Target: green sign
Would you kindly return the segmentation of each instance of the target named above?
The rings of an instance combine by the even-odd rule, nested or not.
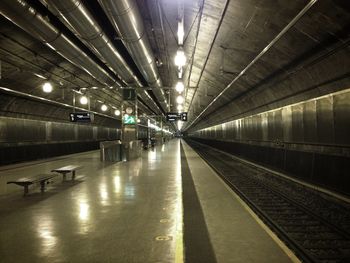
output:
[[[132,124],[136,124],[136,117],[132,115],[126,115],[126,113],[123,117],[123,124],[128,125]]]

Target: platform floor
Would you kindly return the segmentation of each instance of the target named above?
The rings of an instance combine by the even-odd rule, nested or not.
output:
[[[190,263],[231,262],[292,262],[293,259],[261,225],[234,194],[184,141],[175,139],[164,145],[144,152],[141,159],[114,164],[100,163],[98,151],[66,156],[38,162],[0,167],[0,262],[109,262],[134,263],[186,262]],[[38,188],[30,189],[30,194],[24,198],[22,187],[14,185],[5,185],[7,180],[39,173],[48,172],[52,169],[69,164],[84,165],[83,169],[78,171],[76,182],[62,182],[60,175],[48,186],[47,191],[41,194]]]

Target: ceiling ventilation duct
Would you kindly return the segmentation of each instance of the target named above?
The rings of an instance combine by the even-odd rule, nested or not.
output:
[[[159,76],[155,60],[143,25],[143,21],[135,1],[133,0],[98,0],[114,27],[122,38],[123,43],[124,43],[134,60],[146,80],[153,89],[154,93],[164,110],[168,111],[168,107],[164,92],[161,90],[162,84],[161,80]]]
[[[119,86],[123,86],[123,84],[114,78],[83,51],[67,36],[57,28],[51,24],[49,20],[26,2],[23,0],[0,0],[0,13],[28,33],[47,45],[73,64],[82,69],[101,83],[107,86],[112,86],[116,84]],[[159,112],[157,105],[146,96],[144,91],[140,94],[149,105],[152,105],[156,112]]]
[[[116,80],[111,76],[100,66],[76,45],[62,32],[48,21],[47,17],[45,17],[23,0],[0,0],[0,13],[21,28],[44,43],[72,63],[82,69],[102,83],[108,86],[112,86],[116,84]]]
[[[55,9],[68,25],[76,34],[79,39],[87,41],[91,46],[93,51],[110,65],[117,74],[130,85],[141,87],[142,85],[138,79],[134,74],[127,63],[116,49],[90,12],[83,4],[81,0],[62,0],[58,1],[48,0],[47,2]],[[151,98],[147,97],[144,91],[140,91],[139,95],[153,110],[159,114],[161,112],[156,104]]]

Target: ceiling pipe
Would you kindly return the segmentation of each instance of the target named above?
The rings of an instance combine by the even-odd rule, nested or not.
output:
[[[80,40],[87,41],[90,46],[92,51],[103,60],[105,60],[110,67],[118,74],[121,79],[125,80],[127,86],[142,87],[142,85],[140,81],[130,68],[128,64],[111,42],[104,31],[99,25],[89,10],[84,5],[81,0],[61,0],[59,1],[47,0],[50,6],[54,8],[64,20],[63,22],[67,24],[74,32]],[[149,104],[154,111],[160,111],[157,105],[151,99],[151,101],[145,96],[144,92],[139,92],[139,96]]]
[[[117,80],[113,77],[77,46],[72,40],[57,28],[51,24],[47,17],[41,14],[35,8],[31,6],[24,0],[0,0],[0,14],[2,15],[31,35],[48,46],[77,67],[82,69],[102,84],[109,87],[115,85],[122,86],[122,83]],[[150,104],[156,109],[159,107],[152,101]]]
[[[163,110],[168,111],[169,105],[167,102],[164,91],[162,89],[162,83],[158,72],[153,53],[144,28],[143,21],[137,6],[135,0],[97,0],[107,15],[112,24],[121,37],[121,39],[130,53],[139,69],[151,88],[157,99],[162,106]]]
[[[77,46],[73,41],[56,27],[50,23],[49,19],[38,12],[35,8],[31,6],[24,0],[0,0],[0,13],[25,31],[39,40],[48,46],[70,62],[83,70],[103,84],[107,86],[120,85],[120,83]]]

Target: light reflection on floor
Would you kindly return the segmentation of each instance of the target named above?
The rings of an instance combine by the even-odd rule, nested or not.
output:
[[[39,238],[41,242],[40,251],[41,255],[44,256],[48,256],[54,252],[56,248],[57,244],[57,238],[54,233],[54,222],[52,219],[52,215],[48,213],[44,213],[46,214],[40,214],[33,218],[35,223],[37,224],[36,229]]]

